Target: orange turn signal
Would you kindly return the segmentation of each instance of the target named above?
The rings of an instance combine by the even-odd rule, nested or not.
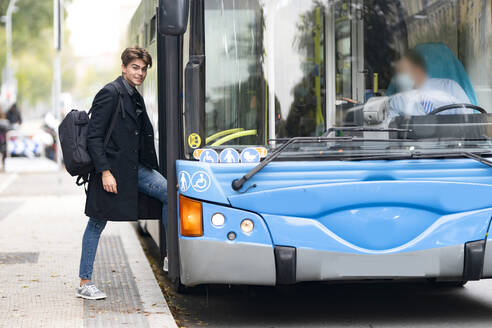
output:
[[[193,200],[184,196],[180,194],[179,197],[180,224],[180,232],[182,236],[192,237],[196,237],[203,236],[202,209],[202,203],[198,201]]]

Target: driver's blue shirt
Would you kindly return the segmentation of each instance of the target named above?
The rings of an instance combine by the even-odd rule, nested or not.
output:
[[[470,100],[459,84],[452,80],[448,79],[429,78],[420,88],[396,94],[390,97],[389,102],[389,119],[398,116],[411,116],[426,115],[440,107],[453,104],[471,104]],[[467,114],[474,113],[472,109],[455,108],[441,113],[444,114]]]

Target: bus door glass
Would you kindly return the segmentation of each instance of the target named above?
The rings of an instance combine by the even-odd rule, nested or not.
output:
[[[326,6],[324,1],[305,1],[291,0],[282,2],[274,1],[266,2],[264,6],[266,21],[266,47],[268,72],[270,121],[269,126],[269,136],[280,138],[300,136],[320,136],[325,132],[326,122],[326,109],[325,46]]]
[[[252,144],[261,144],[265,143],[266,87],[264,67],[263,28],[263,12],[260,2],[256,0],[207,0],[205,4],[205,44],[206,66],[206,132],[209,145],[216,143],[222,138],[235,134],[243,136],[233,139],[234,143],[239,145]]]
[[[336,111],[335,107],[345,103],[352,103],[363,102],[365,85],[364,56],[364,45],[363,0],[346,0],[332,2],[329,11],[329,26],[327,30],[335,40],[327,49],[329,56],[329,60],[334,62],[334,69],[327,73],[330,87],[335,89],[328,105],[328,116],[335,117],[335,122],[331,121],[332,124],[328,124],[327,128],[333,127],[343,121],[342,111]]]
[[[325,92],[325,30],[326,8],[324,1],[308,0],[290,0],[281,2],[274,0],[207,0],[205,4],[206,99],[206,125],[208,145],[219,145],[222,138],[230,139],[225,143],[233,145],[255,145],[268,144],[269,139],[282,137],[305,136],[320,136],[325,130]]]

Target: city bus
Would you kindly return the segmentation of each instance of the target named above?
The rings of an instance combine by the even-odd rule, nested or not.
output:
[[[492,251],[488,249],[489,229],[492,216],[492,93],[492,7],[487,0],[143,0],[128,26],[128,43],[148,48],[155,61],[141,90],[154,126],[161,171],[168,181],[168,232],[160,220],[141,220],[138,225],[150,234],[161,250],[161,261],[171,279],[180,287],[213,284],[272,286],[305,282],[338,281],[419,280],[455,286],[492,276]]]

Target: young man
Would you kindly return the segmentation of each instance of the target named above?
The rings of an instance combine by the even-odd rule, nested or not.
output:
[[[92,113],[89,125],[87,145],[96,171],[90,175],[85,211],[89,220],[83,237],[79,276],[81,280],[76,295],[86,299],[99,299],[107,297],[91,280],[95,256],[100,235],[108,221],[136,221],[138,217],[138,192],[160,200],[163,204],[162,219],[167,232],[167,180],[157,171],[158,165],[155,149],[153,128],[146,111],[144,100],[135,87],[144,83],[148,68],[152,67],[152,58],[145,49],[135,47],[125,49],[121,56],[122,64],[122,75],[98,92],[92,104]],[[114,115],[116,115],[113,129],[106,147],[104,147],[104,142]],[[118,89],[122,94],[121,109],[116,113],[120,96]]]

